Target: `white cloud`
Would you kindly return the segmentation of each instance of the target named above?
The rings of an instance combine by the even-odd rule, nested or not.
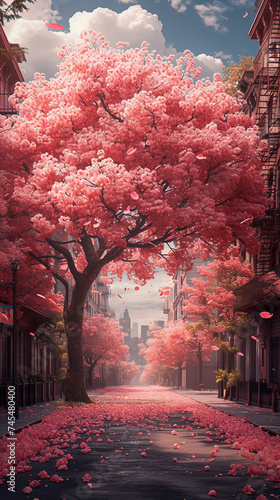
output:
[[[216,31],[225,32],[229,30],[222,24],[228,19],[224,14],[228,9],[228,7],[221,4],[221,2],[214,2],[213,4],[207,3],[209,4],[200,4],[193,6],[202,20],[207,27],[213,27]]]
[[[185,2],[182,0],[168,0],[171,5],[177,12],[181,13],[186,11],[187,7],[186,8],[186,3],[190,3],[189,2]]]
[[[136,3],[136,0],[118,0],[119,3],[129,4],[130,3]]]
[[[226,59],[228,60],[232,59],[232,55],[228,54],[226,54],[222,51],[218,51],[220,52],[215,52],[215,57],[217,58]]]
[[[45,73],[48,79],[56,74],[59,61],[57,55],[62,45],[70,43],[75,44],[79,37],[80,32],[86,29],[92,29],[103,34],[113,47],[119,40],[129,42],[131,48],[140,46],[143,41],[149,42],[151,49],[162,55],[168,55],[172,53],[177,57],[181,55],[174,47],[167,45],[162,30],[163,26],[157,15],[150,13],[139,5],[130,6],[120,14],[106,8],[98,8],[90,12],[76,12],[69,20],[69,26],[64,26],[64,31],[55,31],[47,29],[45,25],[46,21],[51,22],[60,20],[58,13],[51,8],[51,0],[38,0],[30,6],[29,12],[19,19],[7,24],[5,28],[9,42],[18,43],[23,47],[27,47],[28,52],[26,56],[27,62],[20,65],[26,81],[31,80],[35,72]],[[220,60],[202,54],[196,57],[197,63],[203,70],[201,77],[210,77],[219,70]]]
[[[223,65],[223,63],[221,59],[202,53],[195,57],[196,65],[201,67],[202,72],[201,70],[200,78],[205,78],[207,77],[212,78],[215,73],[221,73],[221,69]]]
[[[53,76],[56,72],[59,61],[57,54],[63,44],[75,44],[79,37],[80,32],[86,29],[92,29],[103,34],[110,44],[114,45],[119,41],[125,41],[130,43],[130,47],[139,47],[144,40],[150,43],[150,49],[165,56],[167,48],[165,39],[162,33],[162,24],[156,15],[149,12],[138,5],[131,6],[119,14],[107,8],[98,8],[90,12],[77,12],[69,19],[69,32],[65,32],[68,28],[64,25],[64,31],[54,31],[46,28],[45,21],[52,22],[60,19],[57,12],[51,9],[51,0],[37,0],[30,8],[28,13],[24,14],[22,18],[9,23],[4,27],[10,43],[18,43],[23,47],[27,48],[27,62],[20,65],[26,81],[33,79],[34,72],[44,72],[48,78]]]
[[[23,12],[22,17],[25,20],[41,20],[50,22],[61,19],[59,15],[58,11],[52,9],[52,0],[37,0],[32,4],[27,4],[28,10]]]
[[[254,5],[254,1],[250,0],[231,0],[231,3],[235,6],[245,6],[250,7]]]
[[[98,8],[91,12],[76,12],[69,21],[70,29],[70,33],[78,33],[85,29],[92,29],[103,34],[108,41],[113,45],[120,41],[125,41],[130,43],[130,47],[140,46],[143,41],[150,42],[150,49],[162,54],[164,54],[166,49],[166,42],[162,32],[162,24],[156,15],[151,13],[144,9],[139,5],[134,5],[119,14],[107,8]]]

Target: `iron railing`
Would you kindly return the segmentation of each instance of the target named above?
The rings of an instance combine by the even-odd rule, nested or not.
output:
[[[48,401],[54,400],[59,397],[63,396],[63,380],[54,380],[56,381],[39,382],[35,381],[26,383],[17,383],[18,397],[18,403],[19,407],[23,407],[32,405]],[[2,384],[0,387],[0,407],[7,409],[8,407],[8,386],[11,384]]]

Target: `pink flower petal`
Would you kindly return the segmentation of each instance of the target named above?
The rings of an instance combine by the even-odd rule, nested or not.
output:
[[[28,494],[32,492],[33,490],[31,487],[27,486],[22,490],[25,494]]]
[[[215,490],[210,490],[208,494],[208,496],[217,496],[217,494]]]
[[[259,341],[258,338],[253,335],[251,335],[251,338],[258,342]]]
[[[56,30],[63,30],[63,26],[57,23],[50,23],[46,22],[45,24],[47,28],[53,29]]]
[[[127,155],[128,156],[134,154],[136,151],[136,149],[132,147],[128,149],[126,153]]]
[[[139,198],[139,196],[137,192],[133,191],[130,193],[130,197],[134,200],[138,200]]]
[[[260,314],[260,316],[264,319],[269,319],[274,315],[266,311],[262,311]]]

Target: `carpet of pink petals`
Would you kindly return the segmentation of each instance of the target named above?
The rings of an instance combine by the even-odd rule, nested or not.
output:
[[[221,440],[232,448],[234,453],[239,454],[252,462],[246,473],[253,475],[263,475],[268,481],[280,482],[280,436],[272,436],[250,423],[245,419],[231,416],[164,388],[155,386],[147,387],[139,387],[124,386],[117,388],[108,388],[95,392],[94,404],[75,407],[61,406],[48,416],[43,419],[41,423],[25,428],[17,435],[16,459],[17,458],[16,472],[20,473],[32,470],[32,462],[36,461],[42,464],[42,470],[38,473],[39,478],[48,478],[53,482],[64,482],[63,474],[68,470],[68,462],[72,459],[71,448],[79,448],[82,454],[90,453],[91,449],[92,438],[102,440],[102,436],[105,432],[103,427],[108,421],[139,426],[146,418],[151,422],[158,422],[165,416],[182,412],[186,415],[186,428],[189,432],[190,438],[194,436],[192,427],[199,427],[205,429],[205,442],[211,442],[212,435],[220,436]],[[0,441],[0,484],[4,482],[9,470],[8,461],[9,454],[8,443],[8,438],[4,436]],[[50,476],[47,471],[47,464],[52,458],[56,459],[57,474]],[[28,494],[41,483],[37,480],[33,480],[23,491]],[[230,466],[229,475],[235,476],[241,466],[237,463]],[[213,459],[220,448],[216,445],[211,454]],[[90,489],[90,477],[86,472],[83,480],[88,483]],[[88,434],[87,438],[80,438],[82,433]],[[264,496],[260,495],[258,500],[265,500]],[[171,434],[178,434],[174,428]]]

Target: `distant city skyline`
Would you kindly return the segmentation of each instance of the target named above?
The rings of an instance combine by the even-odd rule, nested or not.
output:
[[[161,297],[159,293],[160,288],[173,285],[172,279],[164,270],[158,269],[156,272],[154,280],[150,280],[146,285],[142,286],[138,285],[132,281],[127,280],[124,276],[123,280],[116,279],[112,285],[110,285],[111,293],[109,300],[110,307],[114,312],[117,319],[123,317],[124,310],[127,308],[131,318],[131,323],[138,323],[138,325],[146,324],[150,325],[156,321],[166,321],[167,317],[163,312],[165,297]]]

